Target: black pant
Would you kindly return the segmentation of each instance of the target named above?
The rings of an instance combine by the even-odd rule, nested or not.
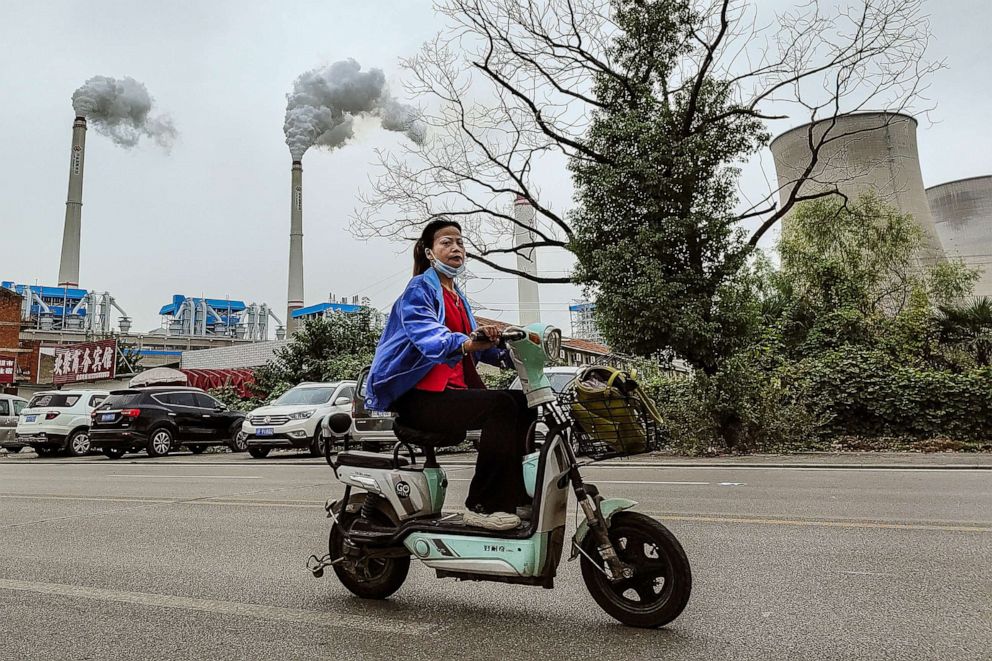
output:
[[[499,511],[513,513],[516,507],[530,502],[523,483],[521,459],[526,452],[527,431],[536,417],[536,411],[527,407],[525,395],[520,391],[474,389],[448,390],[439,393],[412,390],[402,396],[396,403],[395,407],[400,419],[406,426],[435,433],[482,429],[475,471],[470,487],[466,505],[470,510],[480,506],[488,513]]]

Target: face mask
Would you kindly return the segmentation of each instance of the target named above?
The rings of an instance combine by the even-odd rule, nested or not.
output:
[[[453,279],[465,272],[466,267],[464,261],[459,267],[452,267],[435,258],[431,251],[427,251],[428,256],[431,260],[433,268],[441,274],[451,279]]]

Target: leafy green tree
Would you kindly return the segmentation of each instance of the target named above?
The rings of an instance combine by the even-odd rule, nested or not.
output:
[[[734,346],[725,346],[727,339],[743,336],[755,317],[746,283],[737,277],[750,249],[737,225],[735,188],[739,170],[726,164],[743,161],[768,140],[762,121],[742,109],[718,77],[703,77],[679,91],[669,89],[684,58],[693,50],[692,37],[703,21],[688,2],[676,0],[650,3],[617,2],[615,18],[620,31],[609,53],[610,60],[631,76],[620,80],[606,73],[595,75],[594,93],[603,106],[594,117],[584,142],[591,150],[612,156],[606,161],[577,158],[571,161],[578,203],[571,217],[576,234],[572,247],[579,261],[575,279],[596,293],[598,322],[611,347],[645,356],[666,347],[712,374]]]
[[[938,306],[947,306],[970,293],[978,274],[958,261],[927,263],[919,258],[923,244],[922,232],[910,215],[901,213],[869,193],[850,203],[832,199],[809,202],[798,206],[783,232],[778,247],[781,262],[778,271],[766,274],[780,316],[775,322],[787,348],[796,358],[851,345],[881,349],[904,362],[930,359],[936,349],[937,336],[933,316]]]
[[[277,351],[274,360],[255,370],[256,383],[254,387],[261,397],[268,400],[305,381],[329,381],[355,378],[362,367],[371,363],[375,349],[382,332],[381,316],[374,310],[364,309],[356,313],[338,314],[304,322],[286,345]]]

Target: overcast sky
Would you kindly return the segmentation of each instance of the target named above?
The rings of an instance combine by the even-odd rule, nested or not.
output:
[[[347,57],[384,70],[396,96],[402,96],[398,58],[411,55],[442,26],[427,0],[377,0],[371,3],[324,0],[143,2],[139,0],[7,2],[0,23],[0,158],[0,280],[56,285],[64,214],[72,120],[71,93],[92,75],[131,76],[147,85],[159,112],[170,114],[180,137],[169,155],[148,141],[126,151],[91,129],[87,135],[80,277],[80,287],[113,293],[141,331],[159,326],[158,309],[176,293],[270,303],[280,317],[285,315],[289,216],[289,156],[282,131],[286,93],[299,73]],[[395,146],[402,136],[374,130],[337,152],[310,150],[304,158],[306,303],[325,301],[328,294],[369,296],[377,307],[387,307],[403,288],[410,269],[408,246],[382,241],[358,242],[348,232],[349,218],[373,169],[374,149]],[[920,122],[919,142],[924,180],[928,186],[959,178],[992,173],[989,85],[992,81],[992,6],[978,0],[948,0],[930,3],[935,39],[931,55],[946,59],[948,68],[935,76],[929,94],[938,107]],[[487,308],[479,314],[516,322],[514,281],[477,267],[472,297]],[[568,329],[567,304],[580,293],[570,286],[543,286],[544,319]],[[568,205],[568,181],[563,172],[542,172],[541,184],[559,209]],[[566,260],[545,256],[540,270],[566,269]],[[763,6],[792,4],[781,0],[762,0]]]

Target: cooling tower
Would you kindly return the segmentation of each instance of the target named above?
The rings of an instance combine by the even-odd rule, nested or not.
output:
[[[780,135],[770,145],[776,168],[780,193],[780,204],[784,204],[792,187],[811,162],[810,135],[815,145],[826,134],[828,142],[821,147],[810,174],[800,190],[804,195],[836,188],[853,200],[865,192],[874,191],[881,199],[904,213],[911,214],[924,232],[923,258],[929,261],[943,259],[943,253],[927,200],[920,167],[916,135],[917,123],[915,119],[904,114],[881,112],[865,112],[799,126]]]
[[[540,301],[538,283],[522,277],[517,277],[518,289],[519,323],[523,325],[540,322]],[[519,246],[535,242],[536,238],[526,227],[534,228],[536,211],[527,199],[518,195],[514,204],[514,218],[517,222],[514,231],[514,245]],[[517,270],[532,275],[537,275],[537,258],[535,249],[531,248],[522,250],[517,252]]]
[[[82,194],[85,141],[87,127],[85,117],[77,116],[73,124],[70,159],[68,189],[58,282],[59,287],[78,287],[79,271]]]
[[[291,177],[291,216],[290,238],[287,317],[286,321],[288,334],[292,334],[296,330],[298,323],[292,316],[293,312],[303,307],[304,303],[303,239],[302,222],[302,162],[295,159],[292,164]]]
[[[960,258],[969,266],[982,271],[974,290],[974,297],[992,297],[992,175],[953,181],[928,188],[926,192],[938,235],[948,258]]]

